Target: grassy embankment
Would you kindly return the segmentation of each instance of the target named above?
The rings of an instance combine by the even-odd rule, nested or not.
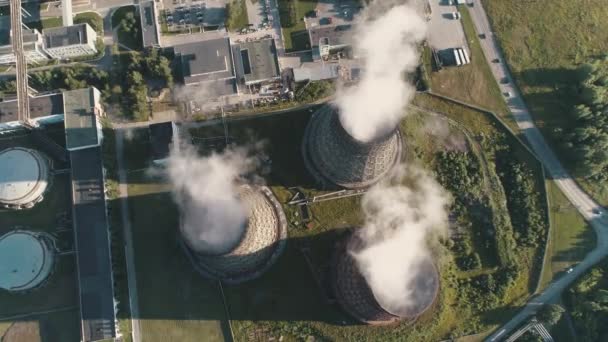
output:
[[[573,119],[570,114],[574,105],[579,101],[574,90],[577,66],[588,61],[593,57],[603,54],[608,48],[608,29],[604,19],[608,14],[608,8],[603,0],[571,1],[556,1],[549,4],[536,1],[516,1],[482,0],[490,18],[493,29],[506,56],[508,63],[530,109],[535,122],[556,152],[563,153],[559,148],[561,142],[554,139],[551,133],[555,128],[564,128],[572,126]],[[604,205],[608,205],[608,184],[595,182],[591,184],[579,179],[584,188]],[[562,160],[568,159],[562,154]]]

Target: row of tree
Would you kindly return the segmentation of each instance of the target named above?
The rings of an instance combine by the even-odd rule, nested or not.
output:
[[[604,261],[578,280],[568,291],[566,298],[574,323],[578,337],[582,341],[608,341],[608,261]]]
[[[279,0],[278,3],[281,25],[281,26],[287,28],[295,26],[298,22],[297,3],[298,0]]]
[[[589,177],[604,173],[608,168],[608,55],[583,65],[578,70],[578,92],[579,104],[574,107],[572,114],[574,124],[567,128],[556,130],[558,137],[563,139],[565,148],[569,153],[575,172],[580,176]]]

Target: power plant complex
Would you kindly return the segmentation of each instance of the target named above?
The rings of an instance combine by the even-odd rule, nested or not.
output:
[[[348,237],[338,243],[333,261],[332,287],[338,303],[347,313],[357,320],[365,324],[378,325],[390,324],[402,321],[413,321],[429,309],[437,297],[439,289],[439,274],[431,258],[422,259],[412,271],[418,275],[408,283],[409,294],[403,293],[403,303],[382,303],[374,293],[358,266],[353,254],[359,251],[362,244],[355,231]],[[391,310],[390,307],[399,307],[399,310]]]
[[[324,187],[336,186],[348,189],[362,189],[370,186],[377,182],[391,170],[401,159],[403,144],[399,130],[396,128],[390,132],[370,142],[362,142],[351,136],[343,127],[337,110],[327,104],[314,113],[306,129],[302,146],[302,151],[306,167],[312,176]]]
[[[208,244],[198,241],[197,232],[204,231],[205,227],[185,227],[183,221],[180,227],[181,234],[187,254],[197,270],[206,277],[213,279],[217,279],[229,284],[241,283],[258,277],[266,271],[276,260],[283,251],[287,236],[287,222],[281,206],[268,187],[243,184],[239,186],[239,198],[247,209],[247,221],[240,237],[235,244],[228,246],[221,251],[212,250]]]

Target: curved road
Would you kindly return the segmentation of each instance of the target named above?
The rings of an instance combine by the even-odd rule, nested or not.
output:
[[[599,210],[604,213],[604,209],[600,206],[583,191],[565,169],[544,139],[538,128],[534,124],[533,120],[520,92],[513,83],[513,78],[506,64],[505,59],[492,32],[487,15],[480,1],[475,1],[474,6],[468,8],[478,34],[484,33],[487,37],[480,40],[485,57],[503,93],[509,92],[511,95],[506,102],[520,129],[528,141],[531,147],[543,163],[547,171],[567,198],[573,203],[581,214],[592,226],[597,236],[597,247],[588,254],[582,262],[575,266],[571,272],[554,281],[540,294],[532,298],[521,311],[508,322],[488,337],[486,341],[498,341],[507,337],[509,333],[531,316],[543,305],[558,295],[578,277],[603,258],[608,255],[608,226],[604,218],[592,212]],[[500,84],[499,80],[506,78],[511,81],[507,84]],[[500,63],[492,63],[493,59],[498,59]]]

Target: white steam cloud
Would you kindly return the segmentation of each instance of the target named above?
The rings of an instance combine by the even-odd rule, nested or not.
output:
[[[238,196],[238,180],[240,176],[253,170],[256,164],[256,160],[248,156],[245,149],[230,149],[220,154],[214,153],[207,157],[200,157],[193,148],[180,148],[172,151],[167,164],[167,174],[173,186],[174,197],[182,215],[182,232],[190,244],[196,251],[212,254],[219,254],[229,252],[241,239],[247,223],[248,215],[248,209]]]
[[[418,276],[420,263],[431,257],[430,245],[433,239],[447,232],[448,222],[447,212],[451,197],[434,179],[419,168],[400,166],[391,175],[370,189],[362,198],[362,207],[365,217],[365,224],[357,233],[362,243],[361,249],[352,252],[359,268],[373,292],[376,299],[383,308],[391,313],[408,312],[410,308],[417,308],[421,299],[413,296],[415,284],[414,280]]]
[[[366,142],[374,139],[393,130],[404,115],[404,108],[415,93],[415,88],[404,81],[404,73],[414,71],[419,62],[416,44],[425,37],[426,23],[415,10],[408,5],[403,4],[395,6],[390,5],[391,1],[375,1],[363,11],[359,19],[361,21],[355,28],[353,44],[354,53],[364,61],[362,78],[357,85],[339,89],[335,103],[340,108],[340,119],[343,126],[355,139]]]

